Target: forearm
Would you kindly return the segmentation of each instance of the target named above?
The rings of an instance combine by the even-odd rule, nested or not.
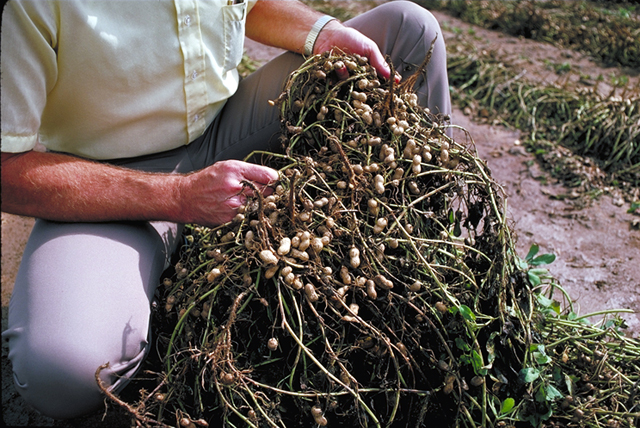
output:
[[[13,154],[2,153],[2,211],[10,213],[59,221],[87,222],[129,220],[165,220],[181,222],[181,212],[178,197],[180,176],[175,175],[146,173],[107,165],[60,154],[32,152]]]
[[[306,38],[312,26],[323,14],[295,0],[280,0],[276,1],[262,0],[256,3],[247,17],[246,33],[249,38],[261,43],[299,53],[303,53]]]
[[[253,7],[247,17],[246,33],[248,37],[261,43],[299,53],[304,53],[304,47],[306,39],[314,24],[323,14],[308,7],[299,1],[287,0],[260,0]],[[370,39],[352,28],[347,27],[337,20],[332,20],[324,26],[316,38],[312,54],[318,54],[336,47],[348,52],[365,56],[376,69],[381,77],[390,78],[390,70],[377,45]]]

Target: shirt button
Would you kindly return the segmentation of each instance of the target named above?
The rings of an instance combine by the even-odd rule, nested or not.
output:
[[[186,17],[184,19],[184,24],[187,26],[189,26],[191,22],[191,18],[190,15],[186,15]]]
[[[197,114],[195,114],[194,117],[194,122],[197,122],[199,120],[200,116]]]
[[[194,70],[191,75],[192,80],[195,80],[197,77],[198,76],[198,72],[195,70]]]

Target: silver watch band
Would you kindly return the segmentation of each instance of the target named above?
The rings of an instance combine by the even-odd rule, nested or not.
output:
[[[328,15],[324,15],[317,20],[312,27],[306,39],[304,46],[304,55],[309,56],[313,54],[313,48],[315,44],[318,35],[327,23],[337,18],[335,18]]]

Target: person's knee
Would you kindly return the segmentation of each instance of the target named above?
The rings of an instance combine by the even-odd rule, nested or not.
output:
[[[366,13],[347,21],[346,25],[352,26],[362,32],[376,42],[384,55],[388,55],[404,79],[413,73],[415,68],[423,62],[434,40],[436,41],[431,57],[430,69],[437,69],[437,74],[442,74],[446,72],[446,50],[440,25],[434,15],[429,11],[413,2],[407,1],[393,1],[381,5]],[[436,70],[430,72],[432,76]]]
[[[96,380],[97,371],[103,364],[110,363],[108,368],[101,370],[99,375],[102,385],[106,388],[121,388],[135,372],[145,354],[146,338],[140,338],[140,349],[136,352],[132,349],[128,355],[122,355],[122,349],[96,349],[96,343],[71,343],[59,338],[52,338],[50,343],[31,343],[27,340],[10,341],[10,356],[13,366],[15,388],[29,405],[44,415],[56,419],[66,419],[79,417],[98,410],[103,406],[104,398]]]
[[[90,367],[78,354],[71,360],[68,355],[62,356],[62,352],[30,350],[25,350],[24,355],[12,352],[12,358],[15,385],[17,390],[29,405],[46,416],[58,419],[65,419],[81,416],[98,409],[102,401],[102,397],[95,378],[96,367]]]
[[[431,12],[419,5],[411,1],[394,1],[377,6],[378,11],[390,25],[394,26],[396,31],[406,36],[414,36],[417,42],[420,38],[425,38],[430,41],[437,35],[442,38],[439,22]]]
[[[99,367],[108,362],[112,366],[101,375],[106,384],[119,388],[137,370],[147,348],[150,317],[150,302],[164,263],[162,244],[157,232],[147,225],[133,224],[59,224],[38,220],[26,247],[9,306],[8,329],[1,335],[9,340],[9,358],[13,365],[16,388],[29,404],[46,415],[55,418],[72,418],[96,410],[104,401],[94,375]]]

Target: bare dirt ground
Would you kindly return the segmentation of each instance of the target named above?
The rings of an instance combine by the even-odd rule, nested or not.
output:
[[[630,203],[624,203],[619,193],[612,189],[585,207],[572,190],[558,183],[535,162],[534,157],[519,145],[520,133],[503,127],[477,123],[457,109],[453,115],[453,122],[467,130],[474,141],[481,158],[486,160],[497,182],[503,186],[508,196],[508,205],[517,238],[518,254],[524,257],[532,243],[538,243],[542,252],[554,253],[558,258],[549,267],[550,272],[568,292],[580,313],[585,314],[608,309],[627,309],[634,312],[622,315],[628,326],[628,336],[640,337],[640,232],[631,226],[638,216],[627,212]],[[434,12],[443,28],[445,40],[451,40],[459,33],[473,34],[478,49],[491,51],[520,68],[520,74],[541,82],[554,83],[577,78],[593,84],[599,76],[626,75],[633,84],[638,85],[638,76],[626,70],[599,67],[585,55],[572,51],[475,27],[441,13]],[[568,61],[574,73],[570,76],[559,76],[553,70],[552,64],[562,64]],[[458,141],[463,141],[464,133],[459,130],[453,137]],[[599,83],[599,89],[605,91],[611,90],[606,84]]]
[[[640,232],[630,226],[638,216],[627,212],[628,202],[620,206],[616,195],[605,194],[586,207],[581,208],[571,196],[571,191],[553,180],[518,143],[520,136],[519,132],[488,124],[479,124],[456,108],[453,115],[453,123],[467,130],[482,158],[486,159],[496,181],[502,185],[508,197],[508,206],[515,233],[518,237],[517,246],[520,255],[524,256],[533,242],[539,244],[542,252],[554,253],[558,259],[548,268],[558,281],[570,294],[581,314],[610,309],[626,309],[633,312],[622,314],[628,326],[628,335],[640,338]],[[547,79],[555,79],[547,64],[569,61],[582,72],[593,76],[608,75],[616,70],[602,69],[581,54],[530,41],[476,28],[441,13],[434,13],[443,26],[445,40],[455,37],[453,29],[468,32],[473,27],[479,46],[512,54],[527,73]],[[111,405],[104,420],[102,412],[72,421],[56,421],[42,416],[28,407],[13,388],[7,345],[3,340],[2,347],[2,398],[3,422],[8,426],[109,427],[128,426],[126,418]],[[6,329],[8,305],[22,252],[34,220],[2,213],[2,330]],[[249,41],[246,47],[249,56],[258,62],[264,62],[281,52]],[[463,131],[457,129],[453,137],[458,141],[464,141],[468,138]]]

